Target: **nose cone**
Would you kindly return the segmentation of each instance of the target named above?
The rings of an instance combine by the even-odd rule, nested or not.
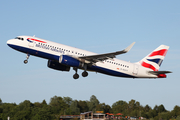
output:
[[[12,39],[11,39],[7,41],[7,42],[8,47],[11,43],[12,45]]]
[[[11,39],[7,41],[7,45],[12,48],[14,47],[12,46],[16,44],[15,43],[14,39]]]

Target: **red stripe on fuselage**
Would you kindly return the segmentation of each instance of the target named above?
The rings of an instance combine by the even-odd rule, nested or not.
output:
[[[149,56],[150,57],[158,55],[163,56],[165,56],[167,52],[167,49],[163,49],[161,50],[152,52]]]
[[[158,71],[154,66],[145,62],[143,62],[140,64],[144,67],[152,69],[154,71]]]
[[[32,38],[27,38],[27,39],[39,42],[43,43],[47,43],[46,42],[39,40]]]

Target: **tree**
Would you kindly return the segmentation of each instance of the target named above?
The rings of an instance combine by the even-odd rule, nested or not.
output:
[[[47,105],[46,101],[44,99],[41,104],[43,105]]]
[[[0,106],[2,103],[2,101],[0,97]]]
[[[172,116],[176,118],[178,116],[180,116],[180,107],[176,105],[172,111],[171,114],[172,112]]]
[[[128,108],[129,106],[129,110],[130,112],[134,110],[135,108],[135,100],[131,99],[133,100],[129,101]]]
[[[158,106],[158,113],[165,112],[167,111],[163,105],[161,104],[162,105]]]
[[[113,113],[123,113],[124,115],[126,109],[127,111],[128,108],[128,103],[124,101],[120,100],[120,101],[115,102],[117,103],[113,103],[112,108]]]
[[[61,113],[59,114],[64,114],[64,110],[68,108],[68,105],[64,102],[62,97],[53,96],[55,97],[51,98],[49,105],[52,107],[52,110],[54,114],[58,114]]]
[[[15,119],[30,119],[31,117],[31,113],[34,105],[28,100],[24,100],[26,101],[20,103],[16,108],[17,111],[16,112],[14,116]]]
[[[99,100],[95,97],[97,96],[92,95],[90,98],[90,102],[89,100],[88,105],[90,111],[94,111],[95,113],[96,109],[96,106],[99,105]]]
[[[78,106],[80,109],[80,111],[81,113],[86,112],[89,110],[87,103],[87,101],[80,101],[82,100],[78,101]]]
[[[111,111],[111,107],[110,106],[105,104],[106,103],[100,103],[100,104],[96,106],[96,110],[103,111],[105,113],[110,113]]]
[[[70,106],[71,112],[73,115],[79,115],[80,113],[80,109],[78,107],[78,102],[79,101],[76,100],[72,101],[72,102]]]
[[[148,105],[147,104],[144,108],[145,113],[146,112],[150,112],[148,111],[151,110],[151,107]]]
[[[73,100],[71,99],[73,98],[67,97],[63,97],[63,101],[70,106]]]

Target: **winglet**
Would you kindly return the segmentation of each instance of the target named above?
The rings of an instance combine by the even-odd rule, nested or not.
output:
[[[131,45],[129,45],[125,50],[124,48],[124,52],[128,52],[133,46],[135,43],[134,41]]]

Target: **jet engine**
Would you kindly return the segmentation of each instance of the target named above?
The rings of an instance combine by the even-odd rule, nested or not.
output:
[[[84,64],[85,63],[83,63],[76,59],[70,56],[65,55],[61,55],[59,59],[59,63],[69,66],[80,68],[82,68]]]
[[[69,71],[70,70],[70,66],[67,66],[55,61],[49,60],[48,61],[48,65],[46,65],[50,68],[61,71]]]

